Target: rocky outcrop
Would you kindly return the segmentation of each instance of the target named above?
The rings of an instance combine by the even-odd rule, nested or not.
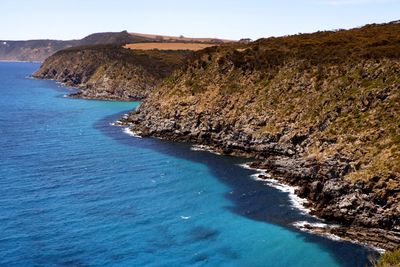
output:
[[[146,97],[157,84],[179,66],[188,52],[178,51],[133,51],[117,46],[89,46],[72,48],[60,51],[47,59],[42,65],[39,70],[34,73],[33,77],[45,79],[53,79],[70,86],[78,87],[80,91],[70,96],[91,99],[128,100],[140,100]]]
[[[162,82],[144,103],[124,121],[136,132],[142,135],[207,145],[224,154],[238,155],[258,158],[257,166],[265,169],[283,182],[298,186],[297,194],[309,200],[314,214],[343,225],[336,233],[383,248],[392,248],[399,243],[400,221],[400,77],[400,25],[395,23],[380,25],[369,25],[355,30],[311,34],[261,40],[248,44],[238,44],[209,48],[197,53],[188,64]]]
[[[299,187],[296,192],[300,197],[308,199],[312,214],[330,221],[339,222],[343,227],[333,226],[334,227],[320,228],[309,225],[308,230],[324,234],[333,234],[352,241],[356,240],[362,243],[389,250],[396,248],[400,243],[399,214],[398,197],[387,200],[393,202],[388,205],[377,204],[377,200],[380,196],[376,189],[377,177],[372,178],[371,181],[363,181],[359,180],[355,183],[343,178],[350,172],[350,163],[348,159],[337,158],[321,163],[314,159],[310,159],[279,157],[271,157],[265,160],[254,162],[251,167],[269,170],[269,176],[259,175],[260,179],[268,179],[271,175],[283,183]],[[386,178],[386,182],[390,179]]]

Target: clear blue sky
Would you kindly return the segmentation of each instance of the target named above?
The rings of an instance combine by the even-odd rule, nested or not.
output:
[[[139,1],[133,0],[14,0],[0,0],[0,39],[7,40],[17,40],[42,38],[63,39],[78,39],[95,32],[127,30],[131,32],[136,32],[197,37],[216,37],[232,39],[238,39],[246,37],[254,39],[265,37],[343,28],[351,28],[374,22],[379,23],[400,19],[400,0],[267,0],[145,0]]]

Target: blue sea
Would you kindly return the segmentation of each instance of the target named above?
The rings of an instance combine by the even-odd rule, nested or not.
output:
[[[136,138],[124,133],[124,128],[109,125],[123,114],[136,107],[139,103],[81,100],[62,97],[72,90],[61,86],[52,81],[36,80],[26,78],[40,66],[33,63],[0,63],[0,266],[295,266],[299,267],[320,266],[365,266],[377,253],[360,245],[334,240],[303,232],[292,226],[297,221],[317,221],[293,207],[288,194],[250,178],[256,172],[239,166],[248,160],[218,155],[203,151],[193,151],[190,144],[181,144],[149,138]]]

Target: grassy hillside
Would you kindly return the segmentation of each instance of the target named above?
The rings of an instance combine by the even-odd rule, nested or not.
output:
[[[214,46],[216,44],[198,43],[152,43],[148,42],[150,43],[142,43],[128,44],[123,47],[126,48],[134,50],[185,50],[196,51],[201,50],[205,48]]]
[[[255,156],[261,160],[258,166],[264,166],[275,176],[300,187],[298,193],[312,201],[315,214],[360,230],[346,233],[374,245],[392,248],[400,242],[400,124],[400,23],[377,24],[346,31],[334,31],[275,38],[262,39],[250,44],[230,44],[207,48],[194,54],[190,61],[182,69],[166,79],[128,120],[134,130],[146,135],[155,136],[181,141],[188,141],[209,145],[223,153],[250,156]],[[363,227],[381,229],[374,231],[363,230]]]
[[[376,263],[375,267],[395,267],[400,266],[400,248],[395,249],[397,250],[385,252],[381,257],[377,264]]]
[[[72,86],[79,86],[82,90],[74,96],[87,98],[102,99],[137,100],[146,97],[159,81],[164,78],[180,65],[185,57],[187,52],[162,51],[133,51],[117,46],[106,46],[91,46],[75,47],[60,51],[47,59],[42,65],[38,71],[33,74],[34,77],[48,79],[54,79]]]

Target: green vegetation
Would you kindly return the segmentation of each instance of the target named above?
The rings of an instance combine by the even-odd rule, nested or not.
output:
[[[400,266],[400,248],[397,249],[393,251],[388,251],[383,254],[376,265],[374,266],[377,267],[396,267]]]
[[[282,143],[289,143],[293,135],[307,136],[307,146],[303,151],[303,155],[314,156],[322,161],[339,154],[361,167],[345,176],[351,181],[368,180],[375,175],[388,179],[393,176],[396,181],[400,179],[400,144],[399,140],[400,102],[399,78],[400,66],[400,24],[388,23],[386,24],[373,24],[350,30],[329,31],[275,38],[262,39],[249,44],[227,44],[216,47],[212,47],[193,53],[180,70],[170,77],[166,83],[158,89],[158,100],[152,99],[152,104],[174,109],[174,104],[183,100],[195,102],[199,111],[216,112],[229,123],[241,125],[255,137],[267,137]]]
[[[271,72],[274,68],[282,65],[291,60],[303,60],[303,67],[317,66],[321,64],[335,64],[363,59],[369,59],[378,60],[386,58],[400,58],[400,26],[396,23],[390,23],[386,24],[373,24],[350,30],[326,31],[309,34],[302,34],[284,37],[261,39],[248,45],[238,44],[223,45],[218,47],[212,47],[202,51],[197,52],[195,58],[199,59],[204,53],[217,53],[225,56],[218,59],[218,64],[221,66],[225,65],[227,61],[234,64],[235,68],[245,71],[254,71],[254,70]],[[322,73],[317,76],[321,77]]]
[[[77,94],[80,97],[102,99],[119,99],[124,100],[141,99],[147,96],[154,87],[181,65],[188,53],[184,51],[131,50],[115,45],[99,45],[95,46],[85,46],[75,47],[59,51],[46,60],[38,71],[34,73],[34,77],[53,79],[66,83],[73,86],[79,86],[86,89]]]
[[[153,75],[159,77],[165,77],[172,72],[170,71],[179,66],[190,53],[189,51],[172,51],[146,50],[131,50],[123,48],[118,45],[93,45],[89,46],[79,46],[61,50],[49,58],[50,62],[54,58],[70,55],[75,57],[78,53],[83,58],[90,57],[100,63],[109,65],[112,62],[116,62],[124,67],[131,66],[140,66]]]

